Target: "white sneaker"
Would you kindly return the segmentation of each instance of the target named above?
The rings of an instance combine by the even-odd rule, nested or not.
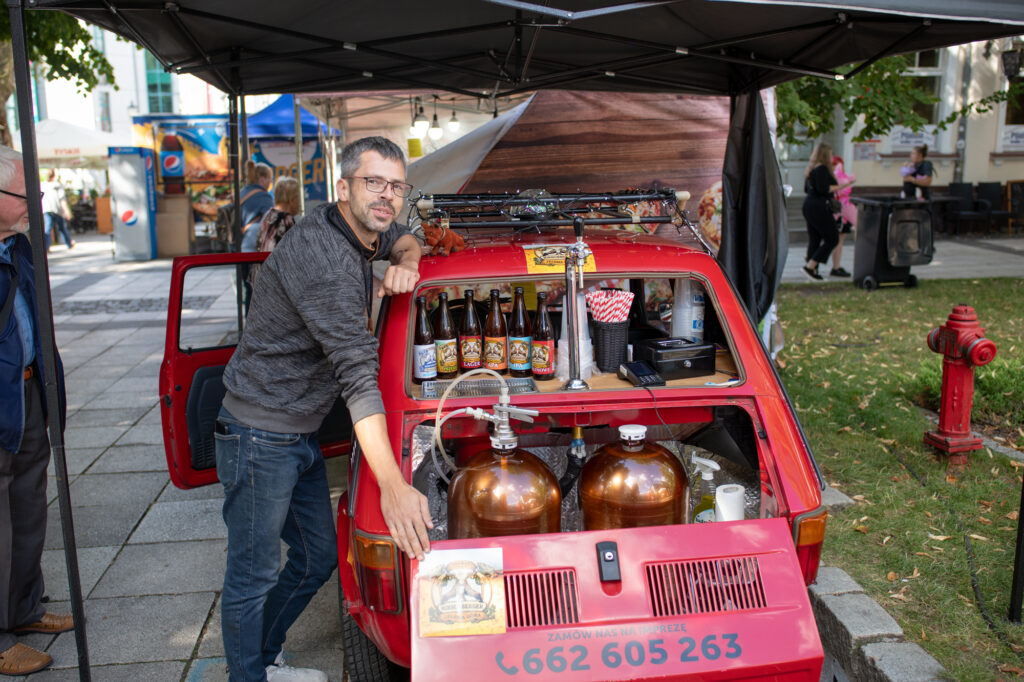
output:
[[[267,678],[268,682],[328,682],[328,676],[323,672],[315,669],[299,668],[292,667],[284,664],[283,654],[279,653],[274,663],[266,667]]]

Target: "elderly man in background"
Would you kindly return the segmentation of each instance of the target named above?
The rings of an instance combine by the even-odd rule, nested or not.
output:
[[[0,675],[21,676],[41,670],[52,662],[51,656],[17,641],[17,636],[26,633],[55,634],[73,629],[72,616],[47,613],[43,604],[44,584],[41,561],[47,519],[46,472],[50,455],[42,358],[30,243],[26,235],[28,228],[27,203],[21,154],[0,145]],[[64,404],[62,370],[58,369],[61,412]]]

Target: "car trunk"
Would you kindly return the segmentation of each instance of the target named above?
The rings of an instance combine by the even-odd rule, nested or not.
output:
[[[417,682],[458,678],[502,679],[506,677],[577,680],[698,678],[709,680],[750,679],[818,680],[823,654],[787,521],[779,517],[732,522],[651,527],[435,542],[426,563],[411,563],[412,679]]]

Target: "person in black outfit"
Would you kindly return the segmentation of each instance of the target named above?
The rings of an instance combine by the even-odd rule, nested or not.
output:
[[[806,265],[802,268],[806,275],[812,279],[821,281],[823,277],[818,273],[818,264],[826,262],[839,240],[838,225],[834,214],[829,206],[829,200],[833,198],[835,192],[853,185],[853,180],[840,184],[833,175],[832,166],[832,149],[829,144],[819,143],[813,151],[805,173],[805,198],[802,211],[806,221],[809,239]]]
[[[914,199],[920,189],[920,200],[929,201],[931,197],[930,188],[934,174],[934,168],[932,163],[926,159],[929,146],[922,144],[914,147],[910,154],[910,165],[914,168],[908,175],[904,176],[903,189],[903,196],[908,199]]]

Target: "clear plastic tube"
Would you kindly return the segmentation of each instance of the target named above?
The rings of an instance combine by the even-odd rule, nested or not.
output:
[[[451,471],[455,471],[457,467],[445,450],[441,441],[441,433],[444,422],[457,414],[466,413],[467,407],[457,410],[448,415],[442,421],[441,416],[445,402],[455,386],[465,379],[480,374],[488,374],[493,376],[501,382],[502,388],[502,396],[508,396],[508,388],[506,378],[493,370],[486,368],[477,368],[463,374],[456,378],[443,393],[439,401],[435,416],[434,444],[442,456]],[[448,479],[439,471],[443,478]]]

